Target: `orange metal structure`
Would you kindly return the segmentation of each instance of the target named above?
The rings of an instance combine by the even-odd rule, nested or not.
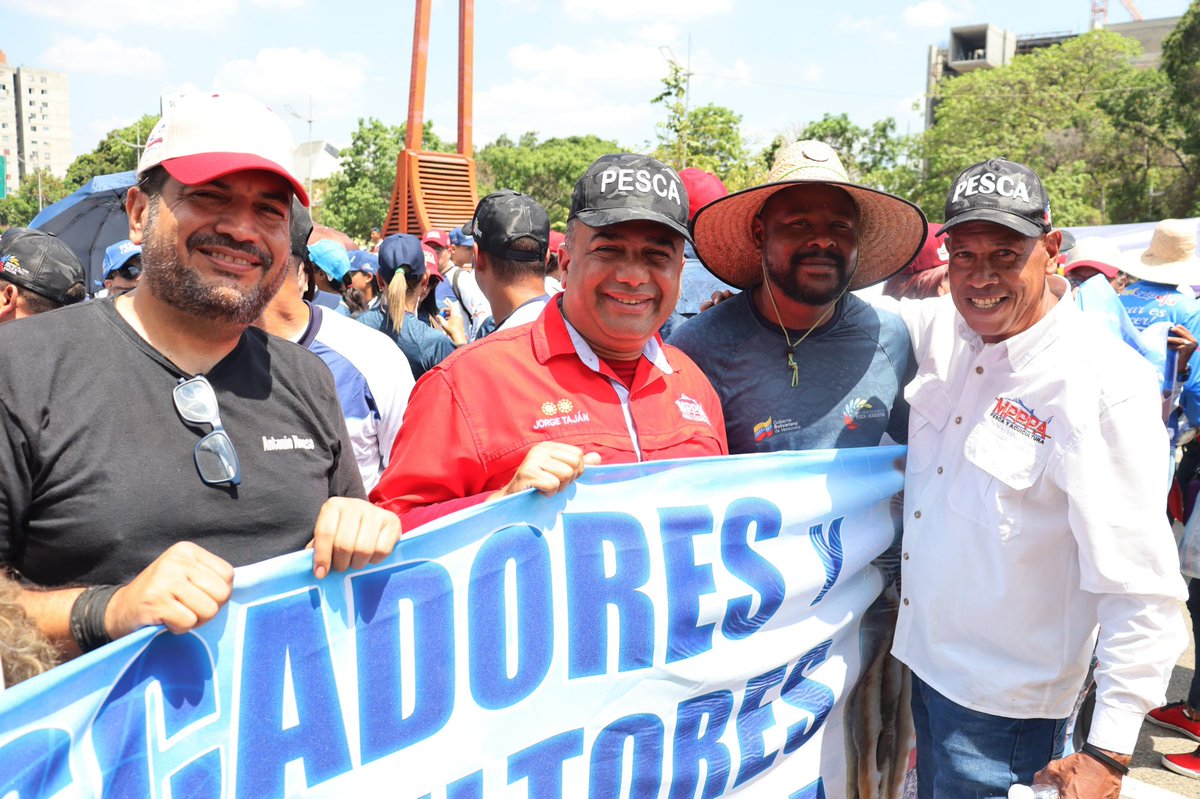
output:
[[[459,226],[470,219],[477,203],[475,162],[472,156],[473,30],[474,0],[459,0],[458,119],[457,153],[443,153],[423,150],[424,101],[428,55],[431,0],[417,0],[415,10],[412,63],[405,149],[397,158],[397,174],[388,215],[383,226],[383,234],[408,233],[419,235],[432,228],[446,229]]]

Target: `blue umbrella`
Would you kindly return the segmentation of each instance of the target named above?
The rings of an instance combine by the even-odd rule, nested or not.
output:
[[[107,247],[128,237],[128,218],[123,207],[127,190],[137,182],[134,170],[110,175],[98,176],[67,197],[47,207],[30,223],[30,227],[54,234],[76,253],[85,269],[89,291],[93,292],[101,283],[103,260]]]

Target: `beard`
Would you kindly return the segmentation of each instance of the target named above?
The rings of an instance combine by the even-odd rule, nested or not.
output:
[[[847,288],[853,276],[854,270],[849,268],[845,257],[837,253],[828,252],[816,253],[810,251],[794,253],[785,268],[780,268],[774,263],[768,263],[767,274],[770,282],[792,300],[799,303],[817,307],[829,304],[842,295]],[[835,261],[837,273],[837,282],[831,286],[816,286],[803,283],[799,276],[800,269],[806,260],[818,257],[823,260],[829,259]]]
[[[183,262],[173,238],[157,234],[157,202],[151,204],[145,231],[142,259],[144,273],[140,281],[160,300],[190,315],[232,324],[248,325],[255,321],[282,285],[288,270],[282,269],[272,272],[275,262],[270,252],[220,234],[210,233],[195,233],[186,240],[186,250],[190,253],[203,246],[218,246],[242,253],[261,262],[263,274],[256,286],[247,289],[231,279],[214,278],[206,279]]]

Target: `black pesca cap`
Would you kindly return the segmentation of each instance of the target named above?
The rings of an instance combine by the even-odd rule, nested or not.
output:
[[[479,202],[471,223],[471,230],[474,241],[482,250],[498,257],[516,261],[545,261],[548,247],[550,223],[546,210],[532,197],[510,190],[504,190],[487,195]],[[536,251],[511,249],[512,242],[525,237],[532,237],[539,245]]]
[[[651,157],[626,153],[602,156],[591,165],[577,183],[574,190],[568,219],[577,219],[591,227],[603,227],[623,222],[644,220],[660,223],[681,234],[686,240],[691,241],[688,225],[689,202],[684,184],[673,168]]]
[[[0,277],[61,304],[68,304],[67,292],[76,284],[84,282],[84,271],[78,256],[63,242],[52,235],[36,229],[12,228],[0,235]]]
[[[945,222],[937,235],[965,222],[976,221],[992,222],[1009,228],[1025,236],[1036,237],[1052,230],[1050,203],[1042,182],[1036,173],[1024,165],[1001,158],[995,158],[972,166],[962,172],[953,183],[945,205]]]

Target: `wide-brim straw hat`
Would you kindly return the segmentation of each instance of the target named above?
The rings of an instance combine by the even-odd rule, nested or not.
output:
[[[896,196],[852,183],[836,152],[827,144],[817,141],[800,141],[788,146],[780,152],[765,184],[728,195],[710,203],[697,212],[690,225],[697,255],[711,273],[723,281],[738,288],[746,289],[761,282],[763,277],[761,253],[753,241],[752,222],[772,194],[797,185],[812,184],[834,185],[846,191],[860,210],[857,266],[849,286],[853,290],[879,283],[902,269],[917,256],[926,237],[927,225],[925,216],[916,205]]]
[[[1121,265],[1122,270],[1144,281],[1171,285],[1200,285],[1200,259],[1197,255],[1197,229],[1195,220],[1165,219],[1155,227],[1149,247],[1143,252],[1130,254]]]

